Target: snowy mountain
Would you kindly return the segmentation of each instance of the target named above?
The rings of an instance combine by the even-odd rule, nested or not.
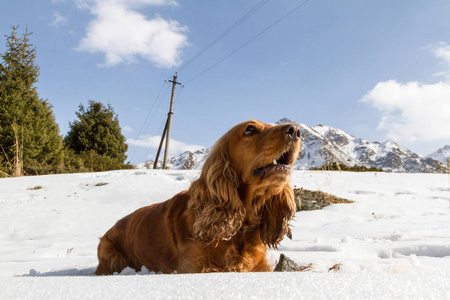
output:
[[[275,124],[291,123],[295,123],[302,129],[302,140],[299,158],[295,165],[295,169],[305,169],[321,167],[325,165],[337,163],[349,166],[354,166],[375,167],[389,172],[430,173],[442,173],[446,168],[439,162],[433,159],[413,152],[391,141],[375,142],[370,142],[353,136],[339,129],[322,125],[318,125],[313,127],[303,124],[299,124],[287,119],[282,119]]]
[[[312,168],[319,168],[337,163],[349,166],[354,166],[375,167],[390,172],[429,173],[441,173],[445,172],[446,168],[441,162],[430,157],[425,157],[419,154],[413,152],[391,141],[375,142],[370,142],[353,136],[341,130],[329,126],[319,125],[312,127],[285,118],[278,121],[276,124],[293,123],[297,124],[301,128],[302,134],[301,138],[302,140],[298,161],[294,164],[294,169],[305,170]],[[204,160],[210,149],[203,149],[195,152],[186,152],[176,157],[171,158],[168,162],[170,169],[182,170],[195,169],[201,169]],[[144,164],[148,168],[152,168],[154,161],[149,161]]]
[[[430,154],[427,156],[441,162],[445,165],[446,165],[448,160],[450,157],[450,145],[447,145]]]
[[[194,152],[187,151],[175,157],[169,158],[167,162],[168,167],[173,170],[196,170],[201,168],[211,148],[201,149]],[[153,169],[154,164],[154,160],[149,160],[142,164],[137,165],[138,169],[139,168]],[[161,168],[163,164],[163,160],[159,160],[158,164],[158,168]]]

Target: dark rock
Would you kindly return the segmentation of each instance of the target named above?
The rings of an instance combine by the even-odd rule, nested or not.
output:
[[[293,261],[289,258],[287,257],[283,254],[281,254],[278,262],[273,271],[276,272],[294,272],[303,271],[304,269],[304,267],[299,266]]]
[[[313,268],[312,264],[310,264],[306,266],[301,266],[297,265],[294,261],[287,257],[283,254],[281,254],[278,262],[273,271],[274,272],[298,272],[311,271]]]
[[[328,206],[333,203],[352,203],[353,201],[341,198],[319,191],[312,191],[301,188],[294,188],[294,200],[296,204],[296,211],[307,210],[314,210],[321,209],[324,207]]]

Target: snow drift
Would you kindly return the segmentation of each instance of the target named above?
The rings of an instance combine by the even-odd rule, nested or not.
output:
[[[117,276],[92,276],[97,263],[96,252],[98,240],[118,219],[142,206],[166,200],[187,187],[198,177],[198,171],[126,170],[97,173],[54,175],[0,179],[0,296],[5,299],[60,299],[64,298],[101,299],[146,298],[169,299],[173,298],[196,299],[280,299],[284,298],[311,299],[349,298],[355,299],[406,298],[436,298],[445,299],[450,297],[450,238],[449,177],[443,174],[414,174],[293,171],[292,186],[313,190],[318,190],[355,201],[351,204],[333,204],[321,210],[298,212],[292,226],[293,240],[285,238],[277,250],[271,250],[268,257],[274,265],[281,252],[300,265],[312,264],[312,271],[299,273],[282,273],[157,275],[149,271],[138,274],[129,269]],[[339,270],[328,271],[335,264],[340,264]]]

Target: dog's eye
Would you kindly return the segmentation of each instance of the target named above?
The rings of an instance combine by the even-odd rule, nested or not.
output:
[[[250,125],[245,129],[244,134],[245,135],[251,135],[257,132],[257,130],[254,126]]]

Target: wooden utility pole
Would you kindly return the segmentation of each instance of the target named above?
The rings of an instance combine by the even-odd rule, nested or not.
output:
[[[172,90],[171,98],[170,107],[167,119],[158,150],[155,160],[154,165],[154,169],[158,168],[157,167],[159,157],[164,139],[166,138],[166,142],[164,156],[163,165],[163,169],[166,169],[167,165],[167,159],[169,147],[170,134],[171,126],[173,111],[174,96],[175,92],[175,88],[177,84],[181,85],[177,80],[177,71],[173,77],[173,80],[168,81],[173,83]]]
[[[161,139],[157,153],[154,163],[154,164],[153,168],[156,169],[157,167],[158,162],[161,149],[162,149],[162,145],[164,141],[164,139],[167,129],[168,120],[166,120],[166,122]]]

